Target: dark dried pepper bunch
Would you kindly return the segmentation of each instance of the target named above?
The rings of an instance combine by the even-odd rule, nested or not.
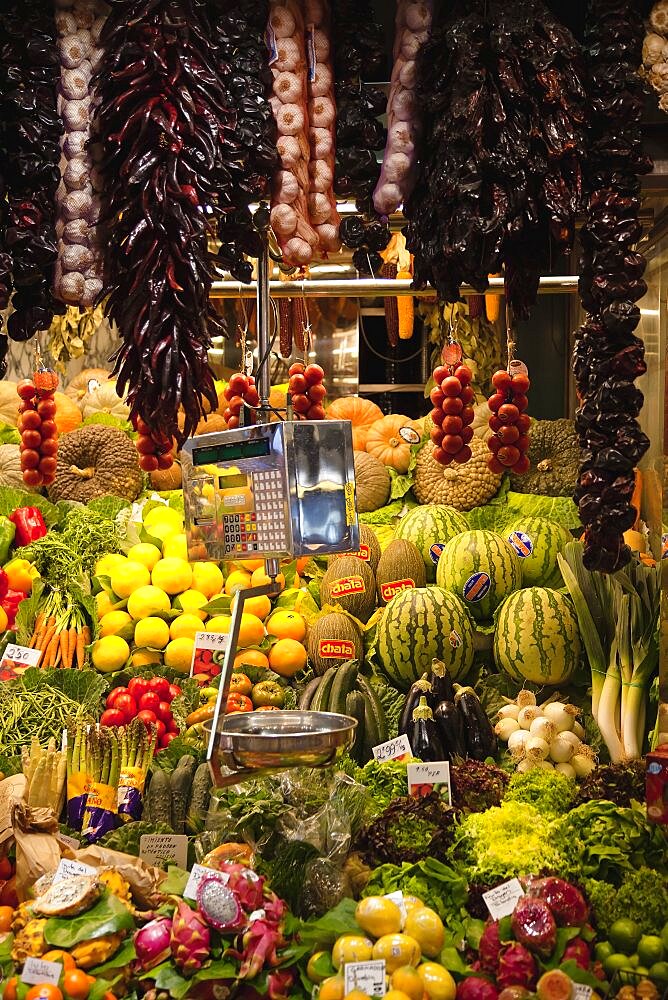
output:
[[[366,863],[375,866],[386,863],[399,864],[405,862],[414,863],[426,857],[444,858],[452,842],[459,811],[447,805],[437,791],[422,797],[401,797],[394,800],[360,835],[360,843],[354,846],[359,848]]]
[[[641,56],[643,28],[639,10],[624,0],[591,0],[586,38],[590,67],[592,118],[589,131],[589,156],[586,173],[587,215],[581,234],[582,249],[580,295],[588,317],[577,334],[572,365],[581,402],[575,421],[584,456],[575,497],[585,529],[585,563],[588,568],[612,573],[629,561],[631,553],[622,535],[636,520],[637,513],[630,503],[634,487],[634,468],[650,444],[637,422],[644,396],[632,383],[646,371],[643,342],[633,333],[641,317],[637,302],[646,292],[644,257],[635,248],[643,230],[639,221],[640,197],[640,175],[651,169],[651,163],[643,153],[640,123],[644,101],[642,81],[635,71]]]
[[[122,341],[114,360],[120,395],[126,392],[133,419],[142,419],[157,442],[174,436],[180,443],[194,432],[206,401],[217,407],[213,375],[206,358],[211,336],[221,328],[209,299],[212,276],[207,244],[220,180],[220,147],[232,121],[219,76],[204,6],[200,0],[114,0],[101,38],[106,55],[94,82],[99,101],[93,126],[103,149],[102,170],[108,227],[105,261],[107,311],[120,330]],[[185,414],[183,429],[178,429],[177,414],[181,405]]]
[[[243,255],[257,257],[261,251],[262,240],[254,226],[249,204],[268,198],[271,179],[278,165],[276,124],[268,98],[273,78],[268,67],[265,36],[269,7],[268,0],[207,0],[212,42],[215,48],[218,72],[225,90],[230,111],[226,117],[219,169],[217,234],[221,244],[215,262],[241,281],[251,281],[252,266]]]
[[[418,104],[423,110],[424,124],[417,184],[404,209],[409,220],[406,232],[408,247],[415,255],[415,281],[422,288],[430,281],[446,301],[457,301],[461,283],[469,283],[482,292],[488,285],[488,275],[504,268],[507,299],[518,318],[526,318],[537,292],[539,275],[549,262],[552,249],[569,251],[573,243],[576,213],[581,202],[581,160],[583,153],[586,104],[582,50],[568,30],[556,22],[544,4],[521,0],[509,4],[494,0],[448,6],[434,22],[430,39],[421,48],[417,58]]]
[[[7,323],[8,336],[17,341],[29,340],[37,331],[49,328],[55,313],[65,311],[51,295],[52,274],[57,254],[55,227],[55,197],[59,182],[60,138],[63,124],[56,108],[56,88],[60,75],[53,10],[41,0],[5,0],[0,10],[0,160],[2,164],[0,226],[0,310],[7,307],[13,284],[12,312]]]

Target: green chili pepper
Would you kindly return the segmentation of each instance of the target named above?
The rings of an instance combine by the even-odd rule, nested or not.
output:
[[[0,565],[4,565],[8,560],[13,542],[15,537],[16,527],[6,516],[0,516]]]

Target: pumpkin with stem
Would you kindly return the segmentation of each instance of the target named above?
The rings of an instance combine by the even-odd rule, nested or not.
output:
[[[411,457],[411,446],[419,443],[421,435],[414,423],[407,417],[400,414],[391,414],[380,419],[371,426],[368,432],[366,442],[366,451],[378,459],[384,465],[393,469],[400,474],[408,473]]]
[[[382,411],[375,403],[358,396],[348,396],[334,400],[330,405],[327,411],[327,418],[337,420],[348,420],[352,423],[353,439],[354,450],[361,451],[365,449],[368,432],[373,424],[384,416]]]

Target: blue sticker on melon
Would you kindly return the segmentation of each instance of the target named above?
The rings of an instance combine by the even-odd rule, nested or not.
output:
[[[432,562],[436,565],[445,546],[444,543],[435,543],[430,546],[429,553]]]
[[[526,558],[532,554],[534,546],[530,537],[524,532],[520,530],[515,530],[508,537],[509,542],[517,554],[521,558]]]
[[[471,602],[476,602],[484,599],[490,590],[491,584],[490,576],[484,572],[478,572],[469,577],[465,583],[463,589],[463,594],[464,600]]]

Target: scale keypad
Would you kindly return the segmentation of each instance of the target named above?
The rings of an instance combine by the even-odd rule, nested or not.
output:
[[[255,512],[225,513],[223,520],[225,553],[236,556],[258,552],[287,552],[286,513],[286,501],[283,475],[278,469],[268,471],[257,471],[252,474]]]

